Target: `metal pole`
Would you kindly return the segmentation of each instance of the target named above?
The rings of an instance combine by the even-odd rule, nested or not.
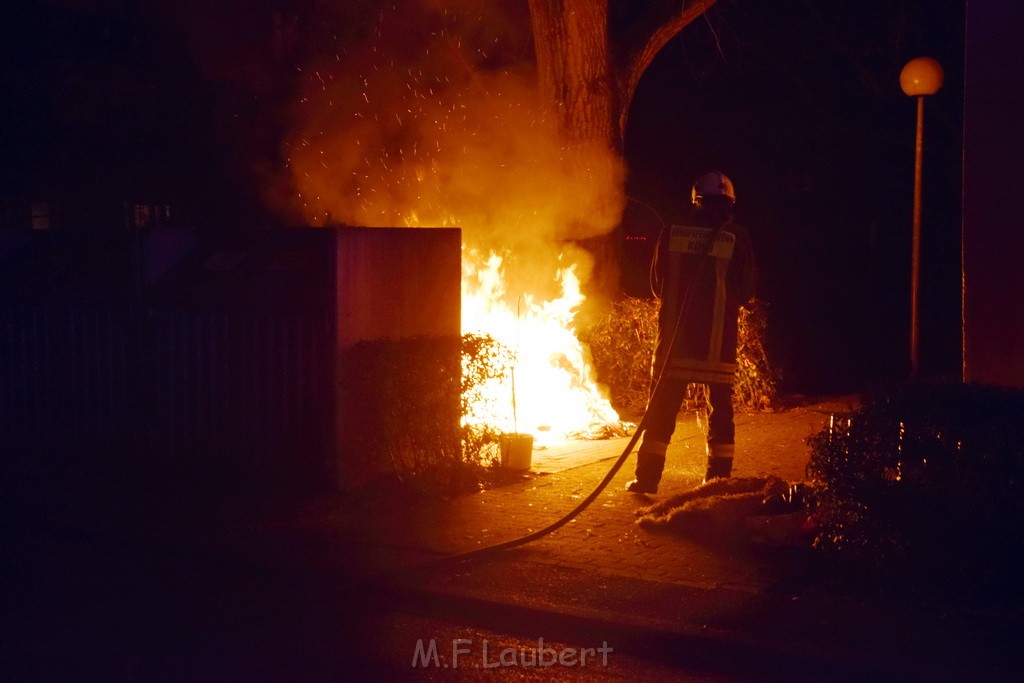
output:
[[[919,372],[919,292],[920,270],[920,230],[921,202],[922,168],[924,96],[917,96],[917,111],[914,188],[913,207],[911,293],[910,364],[911,362],[911,376],[916,377]]]

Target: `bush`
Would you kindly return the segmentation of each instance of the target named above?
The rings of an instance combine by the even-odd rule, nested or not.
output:
[[[767,330],[767,303],[757,299],[753,299],[740,308],[737,345],[737,366],[735,382],[735,401],[737,409],[751,411],[770,411],[774,406],[777,390],[778,374],[770,364],[764,342]]]
[[[396,477],[414,491],[430,496],[446,496],[477,489],[497,455],[497,432],[488,427],[463,424],[470,405],[479,400],[482,384],[507,372],[511,353],[490,336],[464,335],[461,339],[419,338],[360,342],[343,353],[341,379],[341,409],[346,432],[346,468],[349,479],[358,482],[387,476]]]
[[[600,381],[608,386],[612,405],[621,415],[642,416],[647,404],[651,379],[651,363],[657,339],[659,301],[626,297],[613,303],[611,311],[581,334],[581,340],[589,346],[594,367]],[[734,402],[738,410],[757,411],[770,410],[775,403],[777,375],[769,362],[764,344],[767,322],[767,303],[754,299],[740,310]],[[702,410],[707,404],[703,384],[689,387],[686,408]]]
[[[507,376],[512,366],[513,356],[511,350],[489,335],[466,334],[461,337],[461,366],[460,407],[462,451],[463,460],[477,469],[495,465],[497,457],[496,450],[500,434],[494,427],[466,420],[472,416],[474,406],[487,410],[493,407],[486,403],[483,388],[489,381]]]
[[[613,303],[612,310],[597,322],[580,333],[580,340],[589,347],[594,369],[600,382],[608,387],[611,405],[622,415],[634,416],[642,414],[646,407],[649,395],[651,379],[651,362],[656,342],[658,327],[658,301],[626,297]]]
[[[1020,530],[1024,521],[1024,393],[966,385],[914,384],[872,394],[852,416],[810,438],[811,456],[807,471],[812,481],[813,501],[820,530],[815,546],[876,579],[906,587],[947,589],[964,583],[976,595],[1012,592],[1021,598],[1016,576],[1017,560],[1024,546]]]

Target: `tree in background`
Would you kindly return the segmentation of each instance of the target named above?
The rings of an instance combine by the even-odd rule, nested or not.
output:
[[[556,103],[566,135],[571,139],[608,141],[616,150],[621,150],[630,104],[641,77],[659,51],[679,32],[714,4],[716,0],[656,0],[632,3],[628,0],[529,0],[529,6],[539,88],[549,100]]]

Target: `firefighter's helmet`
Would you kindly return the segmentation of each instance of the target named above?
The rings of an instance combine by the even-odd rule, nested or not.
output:
[[[694,184],[691,191],[691,199],[693,204],[698,204],[702,198],[710,196],[725,196],[735,202],[736,198],[734,187],[732,181],[720,171],[711,171],[700,176]]]

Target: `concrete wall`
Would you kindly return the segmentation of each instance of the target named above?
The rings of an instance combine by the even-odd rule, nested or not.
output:
[[[965,378],[971,382],[1024,388],[1024,205],[1021,167],[1024,162],[1024,128],[1021,124],[1024,106],[1024,4],[1018,0],[967,0],[965,92],[964,230],[963,235],[965,299]]]
[[[362,340],[390,339],[394,340],[420,336],[460,335],[461,295],[461,230],[452,228],[346,228],[339,230],[337,267],[339,311],[338,322],[339,345],[345,347]]]

